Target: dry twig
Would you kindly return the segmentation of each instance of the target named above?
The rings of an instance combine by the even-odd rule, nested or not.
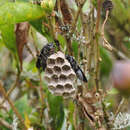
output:
[[[106,11],[106,16],[104,21],[102,25],[101,34],[101,35],[103,39],[103,46],[109,50],[110,51],[112,51],[112,47],[108,41],[106,39],[104,35],[104,28],[108,18],[109,14],[109,10]]]
[[[9,96],[13,90],[17,87],[19,81],[19,77],[20,77],[21,72],[22,71],[18,72],[15,82],[8,91],[7,94],[8,98]],[[1,106],[5,101],[5,100],[4,98],[0,105]]]
[[[85,0],[79,5],[78,10],[75,17],[73,22],[72,25],[72,30],[70,34],[70,38],[71,37],[75,30],[76,24],[78,20],[78,18],[80,14],[84,4],[85,4],[86,0]]]
[[[13,130],[12,126],[7,122],[1,118],[0,119],[0,124],[11,130]]]
[[[39,74],[40,82],[40,86],[39,90],[41,103],[41,111],[40,115],[41,121],[40,121],[42,124],[43,117],[44,105],[45,107],[44,99],[44,95],[42,85],[42,79],[40,73]]]
[[[117,116],[125,102],[125,98],[121,98],[123,99],[119,102],[121,103],[119,104],[115,113],[115,118]]]
[[[99,27],[101,12],[101,0],[98,0],[98,4],[97,15],[96,25],[96,29],[95,32],[96,30],[94,42],[95,44],[95,52],[96,50],[95,57],[95,81],[97,90],[98,92],[99,86],[99,71],[100,73],[99,66],[99,60],[100,56],[99,47],[99,42],[98,44],[99,40]]]
[[[26,127],[24,123],[24,120],[23,119],[14,105],[14,104],[9,98],[6,93],[6,92],[1,83],[0,84],[0,90],[2,93],[4,97],[8,102],[14,112],[20,121],[23,125],[26,130]]]
[[[35,60],[35,56],[30,48],[28,44],[25,44],[25,46],[28,51],[32,56]]]

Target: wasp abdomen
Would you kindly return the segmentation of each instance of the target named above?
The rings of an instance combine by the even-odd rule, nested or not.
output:
[[[85,82],[87,82],[87,79],[85,75],[75,60],[72,56],[66,55],[66,58],[69,62],[72,68],[76,74],[77,78]]]

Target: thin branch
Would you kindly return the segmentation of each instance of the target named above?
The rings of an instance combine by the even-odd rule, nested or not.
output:
[[[39,53],[39,51],[36,44],[37,42],[36,34],[32,28],[30,29],[31,31],[31,35],[33,39],[33,40],[32,44],[33,43],[37,56]]]
[[[25,44],[25,46],[28,51],[32,56],[35,60],[35,56],[30,48],[28,44]]]
[[[84,4],[85,4],[86,0],[84,0],[79,6],[78,10],[75,17],[73,22],[72,25],[72,30],[70,36],[71,37],[75,30],[76,24],[78,20],[78,18],[80,14]]]
[[[0,90],[2,93],[4,97],[8,102],[14,112],[20,121],[23,125],[26,130],[26,127],[24,123],[24,120],[23,119],[14,105],[14,104],[9,98],[6,93],[6,92],[1,83],[0,84]]]
[[[99,88],[99,70],[100,72],[99,67],[99,59],[100,55],[99,48],[99,42],[98,44],[99,40],[99,27],[101,12],[101,0],[98,0],[98,5],[97,14],[96,27],[95,40],[94,38],[95,44],[95,52],[96,50],[95,57],[95,80],[97,91]]]
[[[41,23],[50,30],[51,29],[49,25],[50,24],[48,24],[44,22]]]
[[[9,129],[13,130],[12,126],[7,122],[1,118],[0,119],[0,124],[4,126]]]
[[[119,104],[115,113],[115,118],[117,116],[125,102],[125,98],[121,98],[123,99],[119,102],[121,103]]]
[[[106,11],[106,16],[104,21],[102,25],[101,34],[101,35],[103,39],[103,46],[106,48],[108,48],[108,50],[112,51],[112,48],[110,44],[106,39],[104,35],[104,28],[108,18],[109,14],[109,10]]]
[[[77,121],[77,117],[78,111],[77,110],[77,106],[75,104],[73,116],[74,128],[76,130],[78,130],[78,126],[77,123],[78,125]]]
[[[88,60],[87,69],[89,71],[90,75],[92,75],[91,67],[92,58],[94,54],[93,52],[95,51],[93,51],[94,47],[94,36],[93,31],[95,26],[94,23],[94,9],[92,6],[92,9],[88,15],[88,20],[90,24],[90,28],[88,28],[88,33],[89,33],[88,37],[90,38],[90,41],[87,51]],[[94,76],[91,76],[91,78],[92,77]]]
[[[107,9],[105,19],[102,25],[102,29],[101,30],[103,36],[104,34],[104,28],[108,18],[109,13],[109,9],[108,11]]]
[[[55,13],[54,10],[51,14],[51,16],[48,16],[49,24],[50,28],[50,32],[53,37],[53,39],[57,39],[57,36],[55,32]]]
[[[69,52],[67,52],[71,55],[73,55],[72,48],[71,40],[70,39],[75,31],[76,26],[78,19],[79,16],[82,10],[84,3],[85,5],[86,0],[85,0],[79,5],[78,10],[72,24],[72,28],[70,34],[69,33],[69,38],[65,38],[67,39],[67,45]]]
[[[66,118],[66,130],[69,130],[69,124],[70,126],[69,117],[69,113],[68,111]]]
[[[19,81],[19,77],[20,77],[21,72],[22,71],[18,72],[15,82],[8,91],[7,93],[7,97],[9,97],[9,96],[13,90],[17,87]],[[1,106],[5,101],[5,100],[4,98],[0,105]]]
[[[46,104],[47,109],[46,120],[45,118],[47,126],[47,130],[53,130],[53,128],[52,128],[50,120],[51,120],[49,113],[50,113],[50,109],[49,104],[47,99]]]
[[[42,123],[43,117],[44,116],[43,113],[45,104],[44,101],[44,95],[42,85],[42,79],[40,73],[39,74],[40,82],[40,86],[39,90],[41,102],[41,109],[40,116],[41,120],[40,118],[40,123]]]
[[[59,13],[61,17],[59,17],[59,19],[62,25],[64,25],[64,24],[62,13],[61,8],[60,4],[61,6],[60,2],[62,1],[58,0],[57,0],[57,4],[58,12]]]
[[[113,50],[112,51],[122,59],[129,60],[129,56],[128,58],[125,54],[124,56],[124,53],[123,53],[117,49],[112,46]]]
[[[96,33],[98,33],[99,29],[100,17],[101,13],[100,15],[101,11],[101,0],[98,0],[98,5],[97,14],[96,27]]]
[[[124,97],[123,97],[120,102],[114,115],[114,117],[112,121],[113,124],[118,114],[121,110],[122,106],[125,104],[126,100]]]
[[[101,102],[103,112],[104,118],[106,124],[107,130],[110,130],[111,128],[111,126],[109,122],[109,117],[107,111],[106,113],[106,109],[103,99]]]

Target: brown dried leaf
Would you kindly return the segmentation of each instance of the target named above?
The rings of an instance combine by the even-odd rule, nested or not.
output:
[[[16,36],[16,41],[18,53],[19,58],[20,62],[20,68],[22,71],[22,58],[23,48],[25,44],[26,44],[28,40],[28,36],[29,26],[28,22],[24,22],[22,23],[18,23],[16,26],[16,32],[15,30]]]
[[[59,12],[60,11],[61,12],[63,17],[63,21],[61,21],[61,19],[59,17],[55,16],[56,21],[56,25],[57,29],[59,29],[60,26],[63,26],[63,24],[67,25],[65,24],[71,24],[72,22],[72,16],[68,6],[66,2],[64,1],[66,0],[62,0],[61,2],[60,0],[60,7],[59,11],[57,6],[59,5],[58,4],[56,1],[55,11]],[[57,32],[61,32],[61,30],[58,30],[59,31]]]
[[[100,103],[101,101],[101,95],[94,90],[95,91],[87,91],[84,96],[80,94],[78,94],[78,100],[82,107],[82,110],[85,116],[90,122],[91,125],[94,126],[96,125],[95,122],[98,122],[98,125],[101,126],[101,123],[103,119],[103,116],[102,107]]]
[[[79,100],[81,103],[89,113],[94,113],[95,110],[94,109],[91,104],[87,103],[85,99],[86,98],[80,97],[79,96]]]
[[[64,20],[63,20],[65,24],[71,24],[72,22],[72,16],[68,7],[67,2],[66,4],[65,0],[62,0],[60,4],[61,4],[61,9],[63,16]]]

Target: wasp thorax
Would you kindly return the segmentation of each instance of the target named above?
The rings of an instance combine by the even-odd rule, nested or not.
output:
[[[75,74],[72,68],[71,67],[71,66],[67,59],[66,61],[65,55],[62,52],[58,51],[57,53],[53,54],[49,57],[48,57],[46,70],[45,71],[45,80],[46,80],[48,84],[48,88],[52,94],[54,94],[58,96],[63,96],[65,98],[74,97],[75,93],[75,91],[74,84],[76,75]]]

